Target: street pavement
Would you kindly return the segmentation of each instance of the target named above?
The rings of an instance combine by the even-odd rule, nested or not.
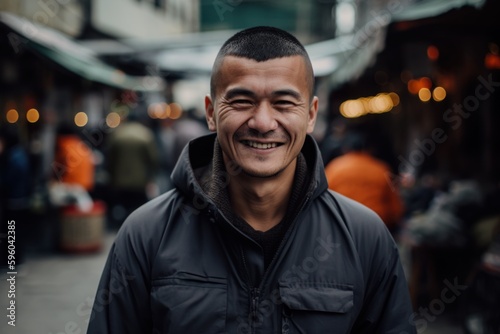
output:
[[[98,283],[106,258],[115,236],[115,232],[109,232],[106,236],[103,249],[98,253],[83,255],[66,254],[54,252],[38,255],[34,254],[27,258],[26,262],[17,268],[17,275],[15,275],[15,327],[9,325],[8,310],[10,300],[14,299],[9,297],[10,282],[6,280],[12,276],[7,274],[7,269],[3,268],[0,277],[0,308],[2,312],[0,327],[0,333],[7,334],[11,333],[28,334],[86,334],[92,304]],[[462,334],[460,328],[452,325],[446,316],[440,315],[434,321],[426,323],[426,328],[421,327],[419,333],[430,334]]]
[[[82,255],[56,253],[30,256],[22,265],[18,267],[15,283],[15,301],[16,309],[15,328],[7,323],[11,320],[7,317],[8,312],[7,308],[11,299],[8,295],[10,285],[7,280],[11,275],[7,275],[7,269],[3,268],[0,285],[0,308],[2,312],[0,327],[0,333],[39,334],[86,334],[92,304],[99,279],[107,257],[108,252],[114,238],[114,234],[110,232],[105,238],[103,249],[98,253]]]

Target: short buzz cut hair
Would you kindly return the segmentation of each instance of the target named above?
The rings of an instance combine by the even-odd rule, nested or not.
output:
[[[301,56],[304,60],[306,67],[307,75],[306,79],[309,87],[310,99],[313,96],[314,76],[312,65],[308,54],[304,47],[295,36],[285,31],[274,27],[262,26],[258,26],[243,30],[230,37],[222,46],[218,53],[213,66],[210,84],[210,93],[213,100],[216,94],[216,89],[220,67],[222,64],[224,57],[229,56],[239,57],[253,60],[260,62],[278,58],[297,56]]]

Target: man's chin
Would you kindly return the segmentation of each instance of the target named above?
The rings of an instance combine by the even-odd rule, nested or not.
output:
[[[273,178],[279,175],[282,171],[283,170],[271,171],[273,170],[267,171],[246,169],[242,169],[243,174],[248,177],[252,178],[267,179]]]

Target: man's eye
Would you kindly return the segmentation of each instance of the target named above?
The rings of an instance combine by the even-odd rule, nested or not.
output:
[[[275,102],[275,105],[277,105],[281,107],[291,106],[295,105],[292,101],[284,100],[280,100]]]
[[[235,100],[230,102],[232,103],[230,104],[235,105],[250,105],[253,103],[249,100]]]

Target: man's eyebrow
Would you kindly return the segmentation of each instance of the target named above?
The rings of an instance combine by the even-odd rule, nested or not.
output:
[[[229,100],[237,96],[245,96],[256,99],[255,98],[258,96],[253,91],[243,88],[234,88],[229,90],[224,94],[224,98],[227,100]]]
[[[273,91],[272,95],[276,97],[277,96],[290,96],[300,101],[302,98],[300,93],[292,89],[283,89],[281,90]]]

